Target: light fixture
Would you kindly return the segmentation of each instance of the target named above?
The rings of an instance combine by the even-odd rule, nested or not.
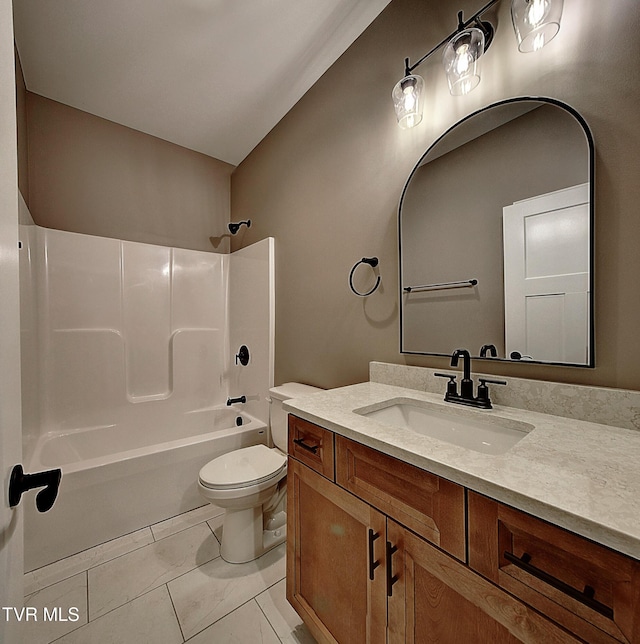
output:
[[[480,60],[493,36],[493,28],[489,23],[476,20],[476,26],[465,28],[462,18],[462,12],[458,14],[459,22],[459,31],[448,41],[443,54],[443,63],[451,95],[464,95],[473,90],[480,83]],[[485,40],[485,32],[489,35]]]
[[[538,51],[556,36],[560,28],[560,23],[563,7],[563,0],[511,0],[511,13],[514,30],[518,41],[518,50],[524,53]]]
[[[474,89],[480,82],[480,60],[491,44],[494,34],[494,26],[489,22],[482,19],[482,15],[501,0],[491,0],[467,21],[463,21],[463,12],[458,13],[458,28],[411,66],[409,58],[405,58],[405,75],[394,87],[392,96],[399,126],[404,129],[414,127],[423,120],[424,80],[413,73],[415,69],[441,47],[445,47],[443,54],[443,62],[451,95],[465,95]],[[563,0],[511,0],[511,14],[519,50],[523,52],[536,51],[550,41],[559,32]]]
[[[400,127],[404,129],[412,128],[421,122],[423,115],[423,95],[424,81],[420,76],[408,74],[395,85],[392,94],[397,119]]]

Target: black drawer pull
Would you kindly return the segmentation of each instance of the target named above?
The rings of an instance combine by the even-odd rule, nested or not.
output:
[[[397,546],[393,546],[388,540],[386,543],[386,574],[387,594],[388,598],[392,596],[392,587],[398,580],[399,578],[396,574],[394,577],[392,570],[392,555],[398,550]]]
[[[540,569],[530,563],[531,556],[525,552],[520,559],[511,552],[505,551],[503,556],[507,560],[526,572],[592,609],[607,618],[613,620],[614,612],[612,608],[594,599],[595,591],[593,588],[587,585],[582,592],[559,579]]]
[[[373,529],[369,528],[368,532],[369,554],[369,578],[372,582],[374,579],[374,571],[380,564],[380,560],[374,560],[374,541],[380,537],[379,533],[374,533]]]
[[[294,439],[293,442],[297,445],[306,450],[314,454],[316,454],[319,448],[319,445],[309,445],[305,443],[303,439]]]

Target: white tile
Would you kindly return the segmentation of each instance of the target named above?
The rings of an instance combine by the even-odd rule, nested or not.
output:
[[[200,524],[158,541],[92,569],[88,572],[89,596],[89,615],[91,620],[199,566],[219,556],[219,544],[206,524]]]
[[[188,641],[188,644],[209,644],[217,642],[228,644],[280,644],[280,640],[256,603],[252,600],[221,619]]]
[[[151,526],[151,530],[156,541],[203,522],[214,517],[224,514],[224,509],[212,504],[207,504],[203,506],[177,516],[158,523]]]
[[[285,543],[256,560],[245,564],[230,564],[219,558],[204,565],[170,582],[168,586],[185,638],[189,638],[245,603],[270,586],[284,578],[285,574]]]
[[[149,643],[170,644],[182,644],[183,638],[166,587],[162,586],[118,608],[62,638],[55,644],[145,644]]]
[[[286,598],[286,580],[283,579],[256,597],[256,601],[281,641],[292,644],[315,644],[315,640],[298,615],[288,602]]]
[[[110,541],[27,573],[24,578],[25,590],[25,596],[64,579],[144,546],[153,542],[153,535],[148,527]]]
[[[36,592],[25,598],[25,606],[35,608],[35,616],[37,621],[25,621],[22,629],[23,641],[32,644],[46,644],[80,627],[87,622],[87,574],[83,572]]]

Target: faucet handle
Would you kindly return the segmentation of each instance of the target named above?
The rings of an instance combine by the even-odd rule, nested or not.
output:
[[[242,366],[248,366],[250,356],[248,347],[246,345],[242,345],[239,349],[238,353],[235,357],[235,364],[237,365],[239,361]]]
[[[492,384],[505,385],[509,384],[506,381],[502,380],[498,380],[486,378],[478,378],[479,382],[482,384],[488,383]]]
[[[435,371],[433,375],[438,377],[449,378],[453,380],[457,377],[457,374],[448,374],[436,372]]]
[[[489,396],[489,390],[486,383],[496,384],[501,385],[505,385],[508,383],[505,381],[486,378],[479,378],[479,383],[477,391],[477,400],[481,402],[484,407],[489,409],[493,407],[492,406]]]
[[[451,374],[439,373],[437,372],[433,374],[438,377],[449,378],[449,382],[447,383],[446,396],[457,396],[456,374]]]

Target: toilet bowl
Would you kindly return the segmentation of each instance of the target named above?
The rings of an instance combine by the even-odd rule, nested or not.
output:
[[[210,461],[199,471],[198,486],[201,495],[209,502],[225,509],[221,542],[221,557],[229,563],[242,563],[253,560],[284,541],[286,537],[286,517],[285,508],[287,452],[287,414],[282,408],[282,401],[320,391],[316,388],[298,383],[287,383],[281,386],[270,389],[270,418],[271,436],[275,447],[270,448],[265,445],[256,445],[232,451]]]

